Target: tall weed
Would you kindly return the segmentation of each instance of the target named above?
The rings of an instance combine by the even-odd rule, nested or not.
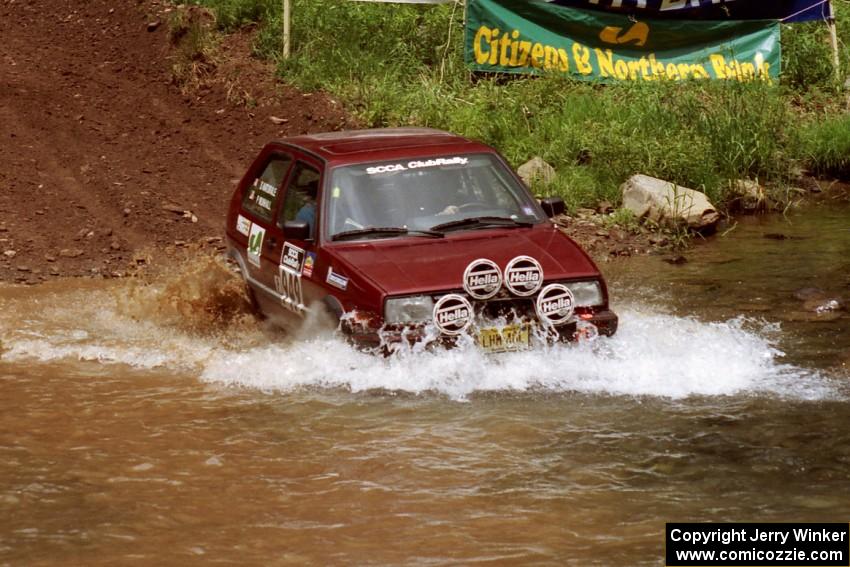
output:
[[[250,23],[260,22],[279,9],[280,0],[192,0],[191,4],[202,5],[212,9],[216,17],[217,26],[224,31],[230,31]]]
[[[802,144],[802,152],[809,166],[815,173],[833,175],[850,181],[850,113],[839,117],[823,117],[808,124],[801,131]]]

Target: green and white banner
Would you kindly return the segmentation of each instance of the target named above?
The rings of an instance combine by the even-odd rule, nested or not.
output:
[[[779,76],[781,55],[779,22],[762,20],[729,22],[634,19],[624,15],[570,8],[541,0],[468,0],[466,31],[466,62],[475,71],[531,74],[560,73],[587,80],[616,81],[640,81],[702,79],[714,79],[744,81],[759,79],[771,82]]]

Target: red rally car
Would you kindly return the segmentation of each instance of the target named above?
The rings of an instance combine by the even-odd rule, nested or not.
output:
[[[237,187],[230,204],[226,228],[228,255],[240,270],[254,305],[274,322],[288,327],[315,311],[331,314],[342,332],[360,347],[389,350],[401,343],[453,344],[465,337],[491,352],[526,349],[541,341],[573,340],[578,333],[614,335],[619,318],[609,309],[607,287],[599,271],[587,254],[548,219],[564,211],[564,201],[555,197],[537,201],[494,148],[446,132],[418,127],[338,132],[294,137],[266,144]]]

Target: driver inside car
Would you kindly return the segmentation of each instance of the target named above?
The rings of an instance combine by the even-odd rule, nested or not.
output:
[[[314,234],[316,211],[316,199],[318,191],[318,180],[314,180],[309,182],[304,186],[302,196],[304,203],[297,213],[295,219],[296,221],[305,222],[308,226],[309,233],[313,239]]]
[[[438,216],[441,216],[457,214],[460,210],[460,207],[456,205],[450,205],[446,207],[441,211],[435,214]]]
[[[444,172],[432,172],[431,176],[434,189],[434,195],[439,201],[446,202],[457,201],[457,198],[463,195],[456,189],[456,181],[450,176],[445,175]],[[434,213],[437,216],[457,215],[461,210],[463,203],[459,204],[451,204],[446,206],[438,212]],[[436,183],[432,180],[436,177]]]

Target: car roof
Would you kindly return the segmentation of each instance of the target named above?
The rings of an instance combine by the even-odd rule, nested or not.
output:
[[[377,129],[351,130],[302,135],[279,140],[273,144],[294,146],[310,152],[325,161],[330,165],[348,164],[416,157],[437,156],[455,153],[490,152],[495,151],[488,146],[445,131],[428,128],[385,128]]]

